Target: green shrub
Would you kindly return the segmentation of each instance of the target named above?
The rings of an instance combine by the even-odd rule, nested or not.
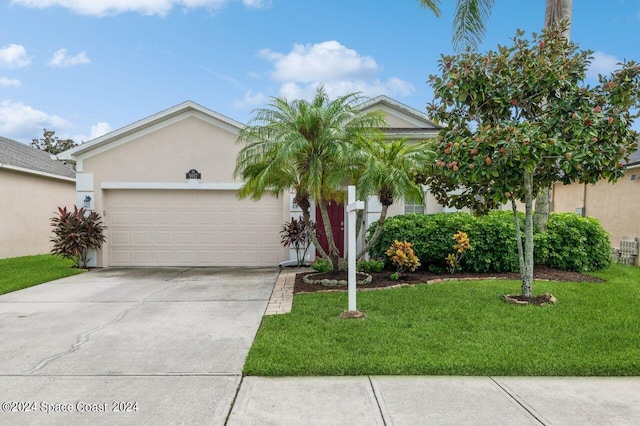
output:
[[[441,213],[429,215],[419,215],[413,214],[390,217],[386,220],[380,238],[373,246],[369,253],[372,258],[384,256],[386,250],[395,240],[412,241],[414,251],[425,269],[436,272],[446,272],[447,266],[444,254],[451,252],[451,235],[460,231],[465,232],[474,243],[472,248],[465,253],[464,270],[474,272],[519,272],[519,265],[513,215],[511,211],[493,211],[488,214],[478,217],[465,213]],[[610,262],[609,236],[596,219],[582,217],[572,213],[551,213],[548,232],[534,234],[535,249],[534,258],[536,264],[574,271],[595,270],[606,268]],[[520,225],[524,233],[524,214],[520,213]],[[385,267],[391,263],[386,259]]]
[[[548,251],[545,263],[554,268],[572,271],[594,271],[604,269],[610,265],[610,242],[609,235],[602,227],[599,221],[595,218],[585,217],[572,213],[557,213],[551,215],[545,240]]]
[[[364,259],[360,260],[356,263],[356,270],[359,272],[369,273],[371,272],[378,273],[382,271],[385,265],[382,258],[373,258],[368,260]]]
[[[316,272],[323,273],[327,272],[331,269],[325,259],[319,258],[318,258],[310,265]]]

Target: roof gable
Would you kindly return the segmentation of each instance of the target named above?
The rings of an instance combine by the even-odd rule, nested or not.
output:
[[[20,171],[69,179],[75,178],[75,173],[70,166],[61,162],[53,160],[48,152],[40,150],[11,139],[0,137],[0,167],[9,168]]]
[[[135,139],[140,136],[154,131],[192,116],[196,116],[210,123],[234,133],[238,133],[244,126],[243,124],[200,105],[192,101],[186,101],[180,104],[133,123],[58,154],[58,158],[74,162],[80,159],[84,159],[121,145]]]
[[[440,130],[440,127],[430,120],[427,115],[395,100],[383,95],[381,95],[359,105],[360,111],[377,110],[385,112],[389,116],[404,122],[409,123],[416,128],[427,130]]]

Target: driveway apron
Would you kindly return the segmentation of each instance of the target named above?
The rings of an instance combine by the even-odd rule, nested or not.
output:
[[[274,268],[159,268],[120,269],[113,268],[89,272],[0,296],[0,339],[2,346],[0,365],[1,424],[224,424],[241,378],[242,366],[265,311],[278,271]]]

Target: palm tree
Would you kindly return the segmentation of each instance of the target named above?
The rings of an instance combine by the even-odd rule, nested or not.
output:
[[[376,139],[381,127],[386,126],[383,114],[377,111],[361,113],[356,106],[362,101],[360,95],[352,93],[330,100],[323,87],[319,87],[312,101],[273,98],[267,108],[256,110],[248,126],[241,131],[237,140],[245,144],[238,154],[234,177],[240,176],[244,181],[238,196],[258,199],[269,192],[275,195],[291,189],[295,192],[295,201],[302,210],[304,224],[311,230],[310,200],[314,200],[319,207],[323,220],[328,242],[328,253],[321,247],[316,236],[310,235],[312,242],[321,256],[329,263],[333,270],[338,270],[340,255],[333,238],[327,207],[330,201],[341,201],[343,194],[341,188],[345,185],[352,162],[350,158],[358,141]]]
[[[370,195],[376,195],[382,206],[381,214],[373,234],[364,245],[356,258],[363,256],[379,238],[390,206],[398,199],[409,199],[420,203],[424,203],[424,191],[421,185],[417,183],[416,178],[417,172],[430,163],[434,154],[424,143],[409,144],[406,140],[400,140],[388,142],[380,139],[365,142],[360,152],[362,165],[357,183],[359,198],[365,198]]]
[[[453,23],[453,31],[452,42],[455,49],[459,50],[460,47],[467,46],[475,49],[482,40],[486,30],[486,25],[491,15],[496,0],[457,0],[456,7],[456,12]],[[569,27],[564,35],[568,38],[570,29],[572,10],[572,0],[546,0],[545,9],[545,21],[544,26],[548,27],[557,22],[566,19],[569,23]],[[440,0],[418,0],[420,6],[427,10],[432,11],[438,18],[440,15]]]
[[[456,7],[456,12],[453,23],[453,28],[452,43],[456,51],[461,47],[468,46],[474,49],[479,45],[486,31],[486,25],[491,15],[495,0],[457,0]],[[438,18],[441,12],[439,5],[441,0],[418,0],[420,4],[424,9],[432,11]]]

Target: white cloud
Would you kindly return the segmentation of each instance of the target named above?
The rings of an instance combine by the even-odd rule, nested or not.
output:
[[[7,68],[20,68],[29,65],[31,61],[27,54],[26,50],[23,45],[11,44],[5,47],[0,48],[0,67]]]
[[[352,92],[360,92],[363,96],[372,97],[383,94],[390,96],[409,96],[415,89],[411,83],[392,76],[385,80],[378,77],[379,67],[374,58],[370,56],[363,56],[356,51],[348,48],[336,41],[327,41],[321,43],[304,45],[296,44],[290,53],[285,54],[266,49],[259,51],[258,56],[266,59],[272,63],[274,68],[269,74],[270,78],[279,84],[278,95],[290,99],[308,99],[312,98],[318,86],[323,85],[328,95],[332,98]],[[236,105],[250,104],[249,100],[261,101],[256,95],[248,93],[242,101],[238,101]]]
[[[268,96],[267,96],[262,92],[254,93],[250,90],[246,92],[244,98],[234,103],[234,107],[241,109],[247,107],[254,107],[265,104],[268,100]]]
[[[354,78],[365,78],[375,75],[378,70],[378,65],[372,57],[359,55],[355,50],[349,49],[336,41],[327,41],[323,43],[302,45],[295,44],[292,51],[286,55],[268,50],[260,51],[259,55],[273,62],[275,68],[271,75],[274,80],[284,82],[288,81],[309,82],[321,80],[326,81]]]
[[[20,81],[16,79],[12,79],[4,77],[0,77],[0,88],[7,87],[18,87],[21,85]]]
[[[110,125],[106,122],[99,122],[90,127],[90,139],[94,139],[104,135],[112,131],[112,129]]]
[[[0,102],[0,135],[19,140],[29,140],[33,138],[33,135],[41,134],[43,128],[51,129],[57,132],[64,129],[72,127],[72,124],[60,116],[48,114],[44,112],[23,104],[22,102],[15,102],[11,100],[4,100]]]
[[[213,11],[219,10],[231,1],[238,1],[236,0],[11,0],[12,4],[41,9],[52,7],[63,7],[68,9],[77,14],[95,16],[110,16],[128,12],[135,12],[146,15],[156,15],[163,16],[170,12],[174,7],[193,8],[204,8]],[[269,0],[240,0],[245,6],[253,8],[261,8],[269,6],[272,2]]]
[[[617,64],[623,62],[614,56],[605,53],[600,51],[593,52],[593,58],[592,62],[587,71],[587,76],[593,78],[597,78],[599,74],[606,75],[610,74],[621,67]]]
[[[86,64],[91,62],[84,51],[74,56],[67,56],[67,49],[62,48],[56,51],[55,51],[51,59],[47,64],[48,66],[55,67],[70,67],[78,65]]]

